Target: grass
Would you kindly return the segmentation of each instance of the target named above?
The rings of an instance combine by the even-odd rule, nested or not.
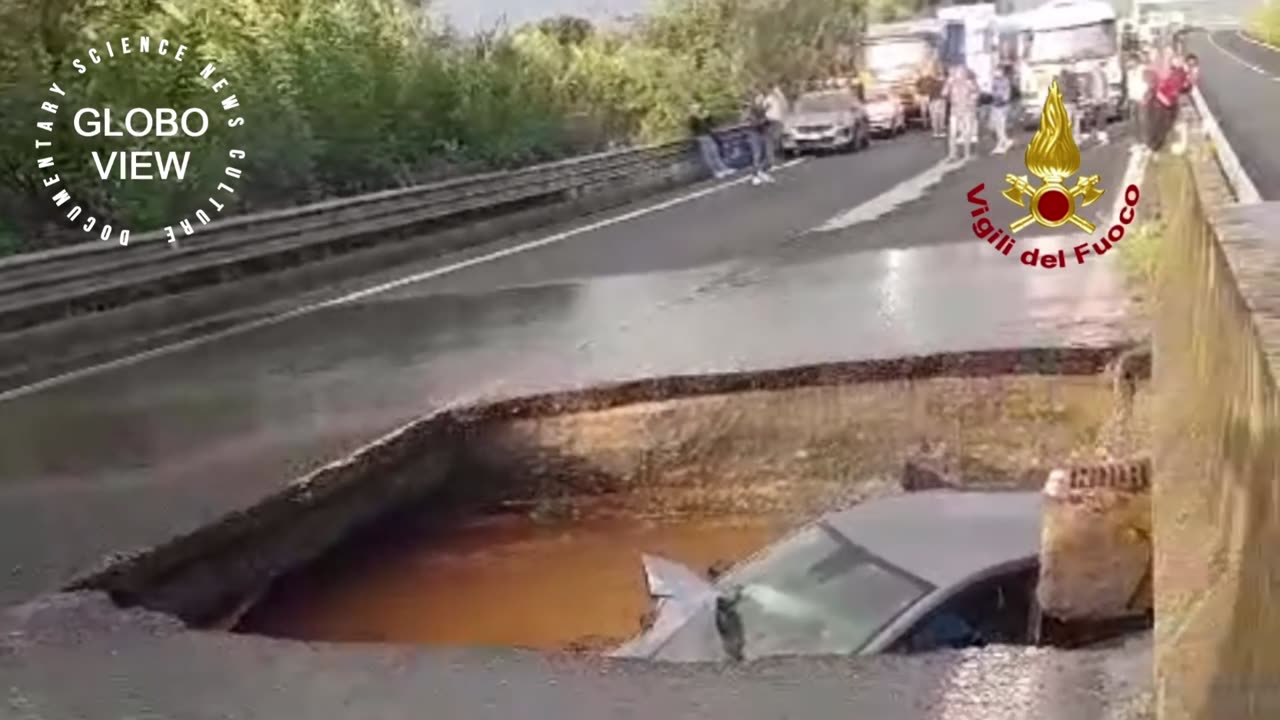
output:
[[[1268,3],[1267,6],[1257,9],[1249,20],[1248,27],[1248,32],[1256,38],[1275,45],[1280,45],[1280,4]]]
[[[1154,297],[1156,283],[1166,226],[1163,218],[1142,223],[1118,245],[1121,267],[1130,290],[1140,301],[1145,302]]]

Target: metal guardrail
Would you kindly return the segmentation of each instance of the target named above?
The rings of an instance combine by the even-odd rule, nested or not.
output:
[[[1252,179],[1248,174],[1198,87],[1193,87],[1191,93],[1192,101],[1198,112],[1205,133],[1209,138],[1220,165],[1237,200],[1244,205],[1261,202],[1261,196]]]
[[[325,201],[304,206],[224,219],[201,227],[189,240],[170,245],[162,231],[137,236],[128,247],[96,242],[0,259],[0,333],[13,332],[70,317],[120,307],[139,301],[262,274],[393,240],[401,233],[423,234],[522,208],[567,201],[581,193],[623,184],[645,173],[657,172],[693,158],[690,142],[680,142],[594,154],[511,171],[480,174],[430,184]],[[728,128],[722,132],[733,135],[740,129]]]

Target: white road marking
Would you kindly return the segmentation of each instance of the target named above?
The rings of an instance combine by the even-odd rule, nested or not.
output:
[[[1211,45],[1228,57],[1244,67],[1254,72],[1274,80],[1272,76],[1259,66],[1250,63],[1242,58],[1219,45],[1215,38],[1213,33],[1208,33],[1207,36]]]
[[[560,242],[569,238],[619,224],[661,211],[749,182],[750,174],[736,179],[717,184],[658,203],[561,232],[542,238],[380,284],[333,299],[305,305],[283,313],[234,326],[224,330],[138,353],[107,362],[68,372],[0,393],[0,403],[97,374],[126,367],[158,357],[182,351],[239,334],[270,326],[325,309],[361,300],[392,290]],[[803,157],[777,165],[777,170],[783,170],[805,162]]]
[[[944,176],[962,165],[943,161],[929,168],[917,175],[901,182],[892,188],[869,200],[845,212],[830,219],[809,232],[830,232],[840,230],[877,219],[887,214],[903,204],[921,198],[928,189],[940,182]]]
[[[1120,216],[1126,205],[1125,200],[1125,190],[1131,185],[1137,185],[1141,194],[1143,189],[1142,184],[1150,157],[1142,144],[1135,144],[1129,147],[1129,158],[1114,200],[1112,211],[1108,219],[1107,228],[1119,222]],[[1141,211],[1141,198],[1138,207]]]
[[[1245,170],[1238,156],[1226,137],[1198,87],[1193,87],[1191,93],[1193,101],[1199,111],[1207,133],[1238,202],[1245,204],[1261,202],[1262,198],[1253,180]],[[1220,46],[1214,38],[1213,33],[1208,33],[1209,42],[1221,52],[1245,66],[1270,78],[1274,82],[1280,82],[1280,77],[1267,76],[1265,72],[1249,64]]]
[[[809,232],[828,232],[840,230],[880,218],[905,203],[922,197],[932,187],[937,184],[950,172],[963,166],[943,161],[900,183],[889,190],[827,221]],[[1136,148],[1131,148],[1129,161],[1107,227],[1117,219],[1124,205],[1123,191],[1129,184],[1140,184],[1146,164],[1146,158],[1139,153]]]
[[[1241,30],[1237,30],[1236,33],[1240,38],[1250,43],[1270,50],[1274,52],[1280,52],[1280,47],[1278,47],[1265,41],[1250,37]]]
[[[1140,194],[1143,192],[1142,184],[1145,177],[1150,157],[1143,144],[1130,145],[1127,164],[1120,183],[1113,191],[1115,195],[1110,215],[1095,234],[1100,238],[1108,237],[1112,225],[1121,224],[1120,215],[1127,206],[1125,199],[1126,191],[1130,185],[1138,185]],[[1105,297],[1107,288],[1122,287],[1121,274],[1116,255],[1102,258],[1112,260],[1107,263],[1104,272],[1087,273],[1085,298]],[[1133,232],[1141,223],[1143,204],[1140,197],[1134,224],[1126,228],[1126,232]],[[1127,308],[1121,311],[1122,315],[1127,314]],[[1155,188],[1147,188],[1146,192],[1152,192]],[[1123,297],[1128,297],[1128,293],[1121,293]]]

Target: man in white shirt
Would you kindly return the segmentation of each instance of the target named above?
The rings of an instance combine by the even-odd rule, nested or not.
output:
[[[766,135],[770,156],[770,165],[776,164],[776,157],[781,145],[785,122],[789,109],[789,103],[786,96],[779,87],[774,86],[764,99],[766,116],[768,123]]]
[[[1127,98],[1129,113],[1135,124],[1136,135],[1140,138],[1146,138],[1145,121],[1145,110],[1149,92],[1149,87],[1148,77],[1151,71],[1141,55],[1135,54],[1128,59],[1126,78]]]
[[[1099,145],[1105,145],[1110,141],[1106,128],[1111,111],[1110,102],[1109,84],[1104,63],[1097,61],[1090,70],[1090,87],[1092,95],[1093,124],[1094,138]]]
[[[1005,65],[999,65],[994,75],[992,86],[992,104],[989,115],[991,129],[996,139],[996,144],[992,154],[997,155],[1004,154],[1013,145],[1008,135],[1008,116],[1010,107],[1012,103],[1012,90],[1011,69]]]
[[[944,91],[950,107],[950,139],[947,157],[948,162],[963,162],[970,159],[977,136],[977,119],[978,89],[975,77],[970,69],[965,66],[958,66],[953,69]]]

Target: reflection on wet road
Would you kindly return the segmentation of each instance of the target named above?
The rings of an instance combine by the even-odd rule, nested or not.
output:
[[[239,631],[322,641],[414,643],[451,646],[523,647],[544,650],[587,649],[598,651],[614,648],[639,630],[641,617],[649,608],[640,559],[641,553],[655,553],[700,570],[722,561],[736,562],[771,542],[782,530],[779,523],[760,517],[654,521],[617,518],[539,525],[523,516],[489,518],[422,531],[404,530],[368,544],[356,544],[296,578],[285,581],[242,621]]]
[[[1039,345],[1107,343],[1127,336],[1121,292],[1108,261],[1063,271],[1030,271],[972,238],[964,193],[976,182],[1003,177],[1021,158],[984,159],[948,174],[938,185],[874,222],[815,234],[812,229],[933,166],[941,149],[924,138],[910,137],[853,156],[819,159],[788,170],[772,188],[737,187],[547,246],[254,331],[0,403],[0,605],[56,586],[109,552],[157,543],[251,502],[293,478],[435,408],[474,399],[659,374],[765,368],[820,361]],[[1118,183],[1125,159],[1122,153],[1085,150],[1084,166]]]

